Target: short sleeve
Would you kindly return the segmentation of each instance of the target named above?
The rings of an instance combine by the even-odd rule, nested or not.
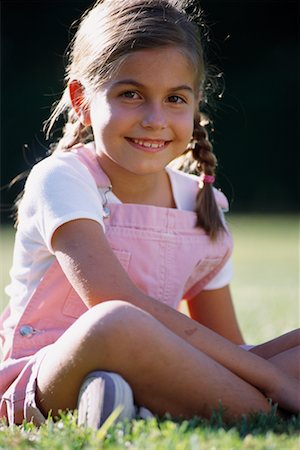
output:
[[[82,218],[95,220],[104,227],[103,220],[103,208],[100,195],[95,181],[89,171],[78,159],[75,155],[69,152],[61,152],[50,156],[34,166],[26,182],[24,194],[20,207],[21,212],[20,216],[23,220],[23,228],[30,236],[34,235],[45,243],[49,251],[53,253],[51,245],[51,241],[53,234],[58,227],[69,221]]]
[[[219,289],[228,285],[231,281],[233,273],[233,269],[232,260],[231,257],[225,264],[221,270],[218,273],[204,288],[204,290],[208,290]]]

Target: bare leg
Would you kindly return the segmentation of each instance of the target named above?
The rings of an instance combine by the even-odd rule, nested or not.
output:
[[[300,330],[298,329],[292,331],[278,337],[262,344],[256,346],[250,351],[266,359],[269,359],[278,354],[297,346],[300,346]]]
[[[291,376],[299,380],[300,378],[300,346],[297,346],[277,354],[268,360],[281,369],[286,373]],[[300,397],[300,391],[299,394]]]
[[[250,351],[263,358],[267,359],[280,369],[285,373],[299,380],[300,380],[300,330],[297,329],[255,347]]]
[[[59,409],[75,409],[81,383],[86,374],[97,369],[119,373],[132,387],[136,403],[147,407],[158,415],[168,412],[175,416],[191,417],[195,415],[209,417],[213,409],[218,409],[220,400],[225,410],[224,419],[229,419],[255,411],[270,411],[269,403],[262,393],[218,363],[180,338],[147,313],[127,303],[119,301],[112,301],[95,306],[76,321],[53,346],[43,361],[38,376],[37,401],[46,415],[50,409],[56,416]]]

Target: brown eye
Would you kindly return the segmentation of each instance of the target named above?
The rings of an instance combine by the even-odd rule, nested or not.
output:
[[[184,99],[181,97],[177,95],[173,95],[168,97],[169,102],[177,104],[186,103]]]

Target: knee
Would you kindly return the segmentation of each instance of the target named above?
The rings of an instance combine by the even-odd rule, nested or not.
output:
[[[120,300],[112,300],[110,301],[103,302],[91,308],[89,312],[95,323],[110,325],[115,326],[123,325],[124,326],[129,325],[144,316],[149,314],[137,307],[126,301]]]
[[[84,322],[85,336],[89,336],[92,340],[101,341],[105,341],[106,345],[112,344],[114,345],[118,344],[123,346],[133,341],[136,343],[138,336],[142,336],[146,329],[151,328],[151,323],[155,320],[151,315],[126,301],[118,300],[104,302],[94,306],[88,312],[84,314],[80,320]]]

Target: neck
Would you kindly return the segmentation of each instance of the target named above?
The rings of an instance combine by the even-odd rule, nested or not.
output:
[[[163,207],[174,208],[175,206],[170,180],[168,175],[165,169],[159,172],[143,174],[138,174],[127,171],[102,154],[97,157],[101,166],[101,167],[110,179],[113,193],[119,198],[122,203],[129,203],[150,205]]]

